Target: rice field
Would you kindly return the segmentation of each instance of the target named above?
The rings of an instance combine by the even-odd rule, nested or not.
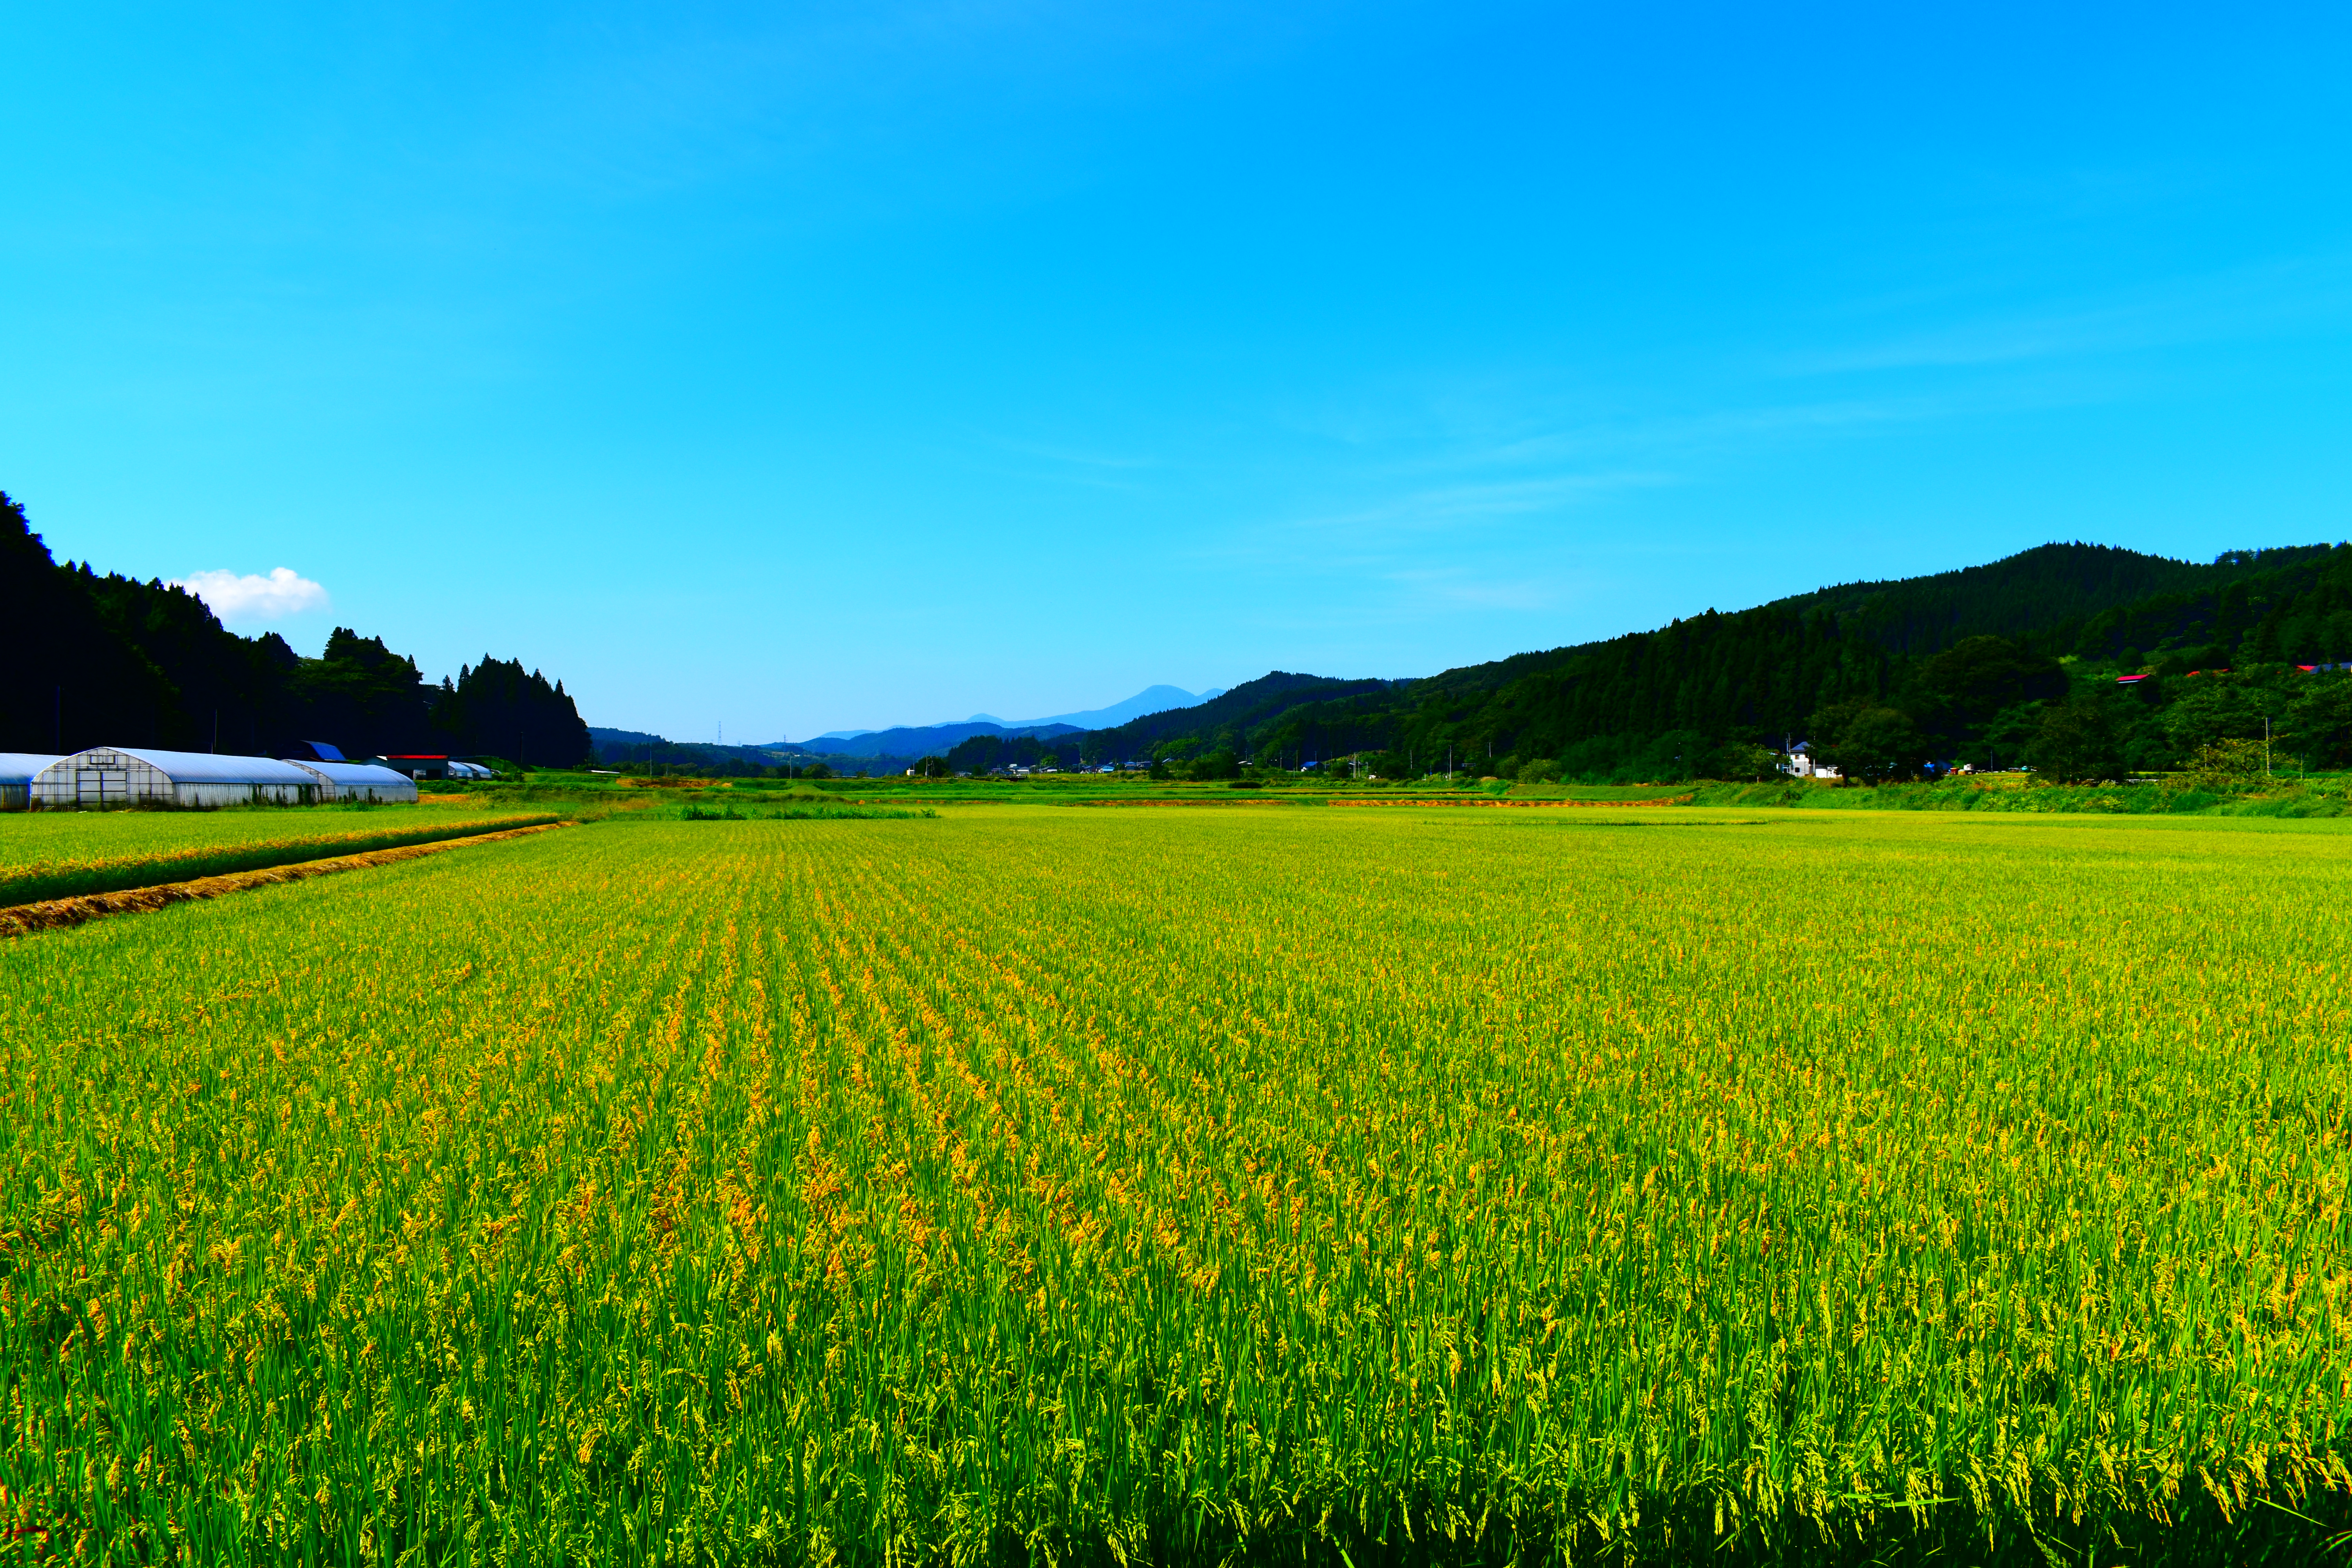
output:
[[[1100,811],[966,806],[929,820],[614,822],[0,945],[0,1508],[24,1561],[218,1563],[2312,1562],[2351,1521],[2352,1252],[2346,1229],[2349,832],[2336,823],[1691,811]]]
[[[486,832],[559,818],[550,814],[431,805],[364,805],[173,812],[132,811],[11,813],[0,816],[0,906],[114,890]]]

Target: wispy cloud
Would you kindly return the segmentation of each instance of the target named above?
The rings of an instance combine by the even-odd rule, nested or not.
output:
[[[1767,377],[1724,384],[1717,406],[1599,408],[1590,389],[1509,384],[1435,385],[1339,411],[1319,427],[1294,420],[1292,429],[1314,444],[1350,455],[1314,494],[1221,532],[1191,553],[1198,564],[1262,572],[1276,566],[1331,586],[1267,610],[1268,619],[1307,635],[1405,626],[1463,616],[1494,626],[1528,616],[1559,627],[1533,635],[1559,641],[1617,628],[1629,556],[1676,556],[1698,546],[1659,534],[1637,520],[1654,514],[1638,497],[1710,482],[1756,456],[1864,437],[1887,427],[2075,398],[2080,391],[2061,384],[1937,387],[1903,395],[1771,400],[1788,385]]]
[[[943,454],[980,473],[1025,482],[1136,495],[1144,494],[1165,479],[1169,465],[1161,458],[1145,453],[1122,452],[1030,438],[1005,437],[983,430],[973,432],[966,442],[939,448]]]
[[[510,121],[488,153],[532,181],[553,177],[627,199],[753,174],[838,184],[887,207],[870,159],[881,150],[927,144],[940,183],[916,182],[924,199],[974,200],[959,187],[1056,188],[1070,177],[1055,169],[1090,162],[1081,142],[1042,145],[1016,132],[1042,108],[1150,98],[1300,47],[1343,9],[1321,4],[1269,10],[1224,1],[1178,8],[1069,0],[883,0],[877,4],[797,5],[713,13],[689,23],[652,12],[630,24],[573,30],[548,60],[523,68],[528,86],[510,93]]]
[[[1936,321],[1845,343],[1732,353],[1710,364],[1675,367],[1685,385],[1683,407],[1658,405],[1659,365],[1591,366],[1573,379],[1456,378],[1395,389],[1390,396],[1293,415],[1285,421],[1301,435],[1358,455],[1350,487],[1357,500],[1295,513],[1290,525],[1313,531],[1329,523],[1426,528],[1577,508],[1631,490],[1703,482],[1731,462],[1904,426],[2105,403],[2145,393],[2147,378],[2117,357],[2143,351],[2352,328],[2352,251],[2300,257],[2100,293],[2047,308],[1961,315],[1948,296],[1889,303],[1886,314]],[[1827,396],[1789,396],[1798,385],[1916,372],[1899,389],[1882,380],[1854,379]]]
[[[1012,439],[999,439],[995,444],[1007,451],[1079,468],[1106,470],[1129,470],[1160,467],[1160,460],[1152,457],[1103,452]]]
[[[1608,472],[1554,475],[1485,482],[1467,482],[1409,489],[1362,506],[1305,515],[1293,520],[1294,527],[1312,529],[1349,528],[1406,531],[1440,529],[1475,520],[1515,517],[1549,512],[1625,489],[1654,488],[1677,482],[1671,474],[1650,472]]]
[[[1792,374],[1827,374],[1904,369],[1960,369],[2048,359],[2125,353],[2255,337],[2326,326],[2352,327],[2352,254],[2329,254],[2275,260],[2207,275],[2178,278],[2053,310],[1984,313],[1974,319],[1932,329],[1895,333],[1871,342],[1790,354],[1780,364]]]
[[[1464,566],[1391,572],[1385,577],[1422,604],[1446,609],[1540,611],[1554,607],[1562,598],[1561,586],[1548,580],[1518,574],[1505,576],[1480,574]]]
[[[2046,402],[2064,395],[2050,388],[1945,391],[1901,396],[1756,404],[1707,410],[1594,415],[1544,408],[1569,399],[1529,391],[1514,407],[1508,395],[1494,396],[1490,418],[1465,411],[1458,396],[1433,396],[1416,428],[1412,412],[1396,407],[1357,423],[1386,426],[1378,437],[1349,443],[1360,458],[1347,468],[1344,495],[1293,507],[1263,529],[1226,541],[1224,549],[1253,556],[1277,554],[1354,574],[1387,575],[1397,556],[1525,550],[1547,554],[1563,543],[1559,524],[1644,492],[1704,483],[1726,464],[1777,448],[1849,437],[1880,427],[1948,417],[1974,406],[2011,405],[2024,396]]]
[[[323,585],[280,565],[267,574],[239,574],[226,569],[194,572],[173,584],[197,595],[224,621],[247,622],[273,620],[329,606],[330,597]]]
[[[1957,411],[1948,395],[1757,404],[1694,413],[1668,413],[1568,421],[1494,440],[1456,442],[1425,460],[1433,467],[1456,470],[1639,463],[1644,466],[1629,473],[1583,473],[1549,482],[1596,489],[1625,489],[1629,479],[1648,486],[1680,481],[1689,469],[1738,450],[1935,417]]]

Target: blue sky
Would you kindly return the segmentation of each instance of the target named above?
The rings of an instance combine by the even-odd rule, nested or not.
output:
[[[1413,675],[1853,579],[1930,572],[2074,537],[2183,555],[2352,535],[2352,144],[2340,111],[2352,15],[2340,7],[1345,5],[872,4],[823,5],[15,7],[0,18],[0,478],[61,554],[145,576],[292,572],[324,593],[270,624],[312,652],[335,623],[382,635],[436,677],[489,651],[562,676],[591,722],[750,742],[840,727],[1100,706],[1152,682],[1226,686],[1276,668],[1346,675]]]

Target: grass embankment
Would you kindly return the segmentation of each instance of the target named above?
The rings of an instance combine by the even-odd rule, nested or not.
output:
[[[1514,784],[1496,792],[1512,800],[1562,800],[1591,804],[1651,804],[1676,800],[1690,795],[1696,785],[1689,783],[1660,784],[1601,785],[1583,784]]]
[[[426,806],[380,805],[346,813],[321,807],[207,813],[31,813],[0,816],[0,907],[123,890],[432,842],[560,820],[555,815],[477,809],[455,811]]]
[[[2326,818],[2352,815],[2352,781],[2333,777],[2306,781],[2267,781],[2240,785],[2215,785],[2177,781],[2126,784],[2064,785],[2028,782],[2018,776],[1994,775],[1989,779],[1843,787],[1801,781],[1693,785],[1690,805],[1704,806],[1779,806],[1808,809],[2118,815],[2180,815]]]
[[[0,967],[0,1469],[9,1522],[105,1561],[474,1563],[1423,1562],[2312,1562],[2352,1512],[2352,1164],[2347,976],[2352,832],[2335,823],[1636,811],[1003,811],[912,824],[620,823],[25,940]]]
[[[759,807],[864,804],[912,798],[927,804],[1034,800],[1040,789],[1017,783],[995,784],[964,781],[918,781],[900,778],[828,781],[667,778],[646,780],[550,773],[534,775],[530,781],[433,784],[434,799],[526,806],[561,804],[603,811],[676,820],[686,805],[723,812],[730,805],[740,813]]]

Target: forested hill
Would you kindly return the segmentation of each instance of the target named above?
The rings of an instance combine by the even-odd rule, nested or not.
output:
[[[1969,636],[1990,635],[2044,642],[2071,642],[2073,633],[2103,613],[2160,597],[2205,595],[2286,566],[2328,557],[2329,545],[2229,552],[2209,564],[2193,563],[2114,547],[2078,543],[2045,545],[1987,564],[1914,579],[1849,584],[1780,600],[1763,607],[1791,614],[1827,609],[1840,616],[1848,631],[1897,654],[1934,654]]]
[[[96,573],[87,564],[57,563],[20,505],[0,492],[0,624],[11,632],[9,657],[0,667],[0,751],[65,753],[100,744],[283,756],[299,740],[327,741],[352,756],[416,751],[495,756],[542,765],[575,763],[591,753],[586,730],[563,688],[517,662],[488,658],[433,686],[412,660],[346,627],[334,630],[320,659],[301,658],[274,632],[249,639],[227,631],[201,599],[174,585]]]
[[[1010,763],[1032,763],[1047,754],[1073,756],[1088,763],[1137,760],[1160,755],[1192,757],[1223,749],[1240,752],[1249,739],[1304,702],[1356,700],[1377,703],[1390,700],[1412,683],[1403,680],[1336,679],[1276,671],[1192,706],[1147,714],[1120,726],[1054,738],[971,737],[947,753],[948,764],[957,772],[982,771]]]
[[[1779,750],[1855,712],[1896,713],[1921,737],[1922,756],[1988,756],[2035,722],[2039,708],[2071,698],[2135,702],[2112,727],[2140,748],[2134,765],[2163,765],[2166,750],[2194,739],[2147,731],[2140,710],[2169,701],[2178,686],[2166,679],[2118,694],[2114,675],[2146,668],[2170,679],[2198,668],[2352,660],[2352,546],[2233,552],[2204,565],[2079,542],[2043,546],[1987,565],[1905,581],[1845,584],[1730,614],[1711,610],[1657,630],[1454,669],[1417,682],[1296,685],[1244,721],[1158,739],[1165,755],[1195,755],[1216,747],[1284,765],[1370,751],[1387,773],[1420,772],[1451,756],[1499,770],[1546,758],[1575,776],[1660,778],[1746,772],[1759,745]]]

